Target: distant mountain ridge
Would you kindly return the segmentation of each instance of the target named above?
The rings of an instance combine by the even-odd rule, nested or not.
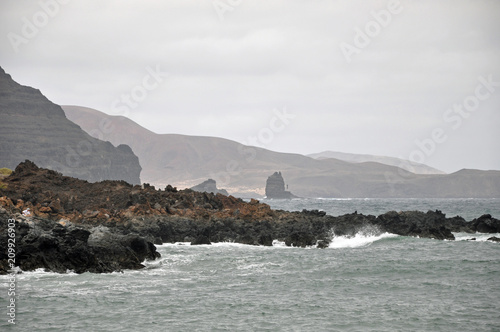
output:
[[[28,159],[43,167],[58,171],[66,175],[93,182],[105,180],[124,180],[132,184],[139,184],[141,169],[138,158],[134,154],[129,146],[121,144],[116,147],[110,143],[97,140],[86,133],[77,125],[67,119],[61,107],[49,101],[39,90],[16,83],[4,70],[0,68],[0,168],[5,167],[13,169],[20,163]]]
[[[392,157],[372,155],[362,154],[356,154],[339,152],[329,151],[325,151],[318,153],[310,154],[306,155],[315,159],[324,159],[333,158],[353,163],[372,162],[376,162],[387,165],[399,167],[416,174],[447,174],[442,171],[429,166],[424,164],[416,163],[406,160],[398,158]]]
[[[78,124],[83,129],[115,144],[128,144],[139,158],[143,168],[142,180],[161,188],[169,184],[181,188],[190,188],[209,178],[213,179],[231,194],[243,197],[264,197],[266,179],[277,170],[281,171],[286,181],[287,188],[299,197],[500,197],[500,171],[486,171],[464,170],[451,174],[415,174],[404,169],[375,162],[352,163],[332,158],[320,160],[298,154],[280,153],[256,147],[246,146],[223,138],[192,136],[173,134],[156,134],[121,116],[111,116],[93,109],[76,106],[62,106],[68,118]]]

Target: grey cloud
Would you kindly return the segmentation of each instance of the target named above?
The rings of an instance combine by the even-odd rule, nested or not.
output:
[[[368,22],[374,19],[372,13],[387,9],[389,1],[305,1],[301,0],[243,1],[220,20],[211,1],[193,1],[179,0],[163,2],[124,1],[72,1],[60,6],[59,12],[16,54],[7,37],[9,32],[20,33],[24,17],[30,18],[41,8],[37,1],[7,1],[0,4],[0,63],[21,84],[36,86],[55,103],[84,105],[110,113],[112,102],[140,82],[147,66],[159,66],[171,75],[129,114],[132,119],[155,131],[218,136],[242,141],[265,126],[274,108],[288,107],[298,118],[266,147],[281,151],[307,153],[330,150],[408,157],[415,147],[415,140],[426,138],[435,127],[446,127],[449,138],[425,162],[449,172],[464,168],[500,169],[500,159],[494,152],[500,150],[499,124],[500,88],[454,132],[443,119],[443,113],[455,103],[460,103],[475,90],[478,76],[491,74],[500,82],[500,22],[497,17],[500,3],[486,0],[472,1],[401,1],[402,10],[348,64],[339,47],[342,42],[353,44],[356,28],[363,29]]]

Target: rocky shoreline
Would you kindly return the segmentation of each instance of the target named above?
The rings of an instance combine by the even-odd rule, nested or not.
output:
[[[463,232],[500,233],[500,220],[484,215],[469,222],[460,217],[447,218],[441,211],[414,211],[398,212],[392,211],[376,216],[353,213],[337,217],[330,216],[321,211],[290,212],[272,209],[267,205],[254,200],[247,202],[230,196],[187,190],[179,190],[168,185],[164,190],[158,190],[151,186],[134,186],[122,181],[106,181],[93,183],[65,176],[50,170],[39,168],[28,160],[19,165],[11,175],[4,180],[6,188],[0,190],[0,273],[5,274],[9,269],[7,252],[8,242],[8,219],[15,219],[16,265],[26,272],[40,268],[57,272],[73,271],[77,273],[92,272],[99,273],[143,268],[142,262],[147,259],[153,260],[160,257],[154,244],[181,242],[190,242],[194,244],[207,244],[226,241],[254,245],[272,245],[273,240],[283,241],[289,246],[303,247],[317,245],[318,249],[327,247],[334,236],[352,236],[358,233],[377,235],[386,232],[406,236],[414,236],[444,240],[454,240],[453,232]]]

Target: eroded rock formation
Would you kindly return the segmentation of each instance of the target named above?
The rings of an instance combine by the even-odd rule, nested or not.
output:
[[[224,189],[219,189],[217,188],[216,181],[212,179],[209,179],[193,187],[190,188],[195,191],[211,193],[215,194],[219,193],[224,195],[227,196],[229,195],[227,191]]]
[[[296,197],[290,192],[285,190],[285,183],[283,178],[281,172],[275,172],[273,175],[269,176],[266,182],[265,192],[267,198],[276,199],[290,199]]]

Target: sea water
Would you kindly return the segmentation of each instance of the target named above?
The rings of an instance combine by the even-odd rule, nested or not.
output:
[[[274,209],[281,209],[289,211],[302,211],[303,209],[312,210],[316,209],[323,211],[332,216],[337,216],[352,213],[356,211],[366,215],[373,215],[377,216],[390,211],[423,211],[423,212],[439,210],[446,214],[449,217],[460,216],[469,221],[479,217],[483,214],[490,214],[494,217],[500,219],[500,199],[472,198],[434,198],[430,199],[418,198],[309,198],[303,199],[280,200],[270,199],[265,199],[261,202],[268,204]]]
[[[162,257],[156,261],[146,262],[143,270],[106,274],[76,273],[57,274],[40,270],[16,275],[16,326],[7,323],[7,292],[8,276],[2,276],[0,330],[39,331],[500,331],[500,244],[485,240],[492,235],[458,233],[456,242],[396,236],[392,234],[373,236],[369,234],[334,238],[327,249],[286,247],[283,243],[275,240],[272,247],[252,246],[231,243],[191,246],[187,243],[165,244],[157,247]],[[404,200],[375,202],[371,200],[310,200],[265,202],[277,208],[292,210],[321,209],[333,214],[352,213],[378,214],[385,210],[419,210],[438,209],[450,215],[461,215],[468,220],[487,212],[500,218],[498,200],[472,200],[449,200],[434,204],[429,200]]]

